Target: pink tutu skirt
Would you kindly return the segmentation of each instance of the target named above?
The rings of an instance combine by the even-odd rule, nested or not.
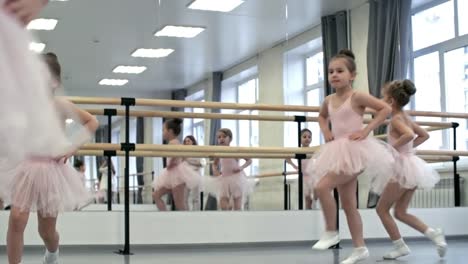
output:
[[[377,193],[381,193],[392,176],[394,167],[394,158],[392,154],[391,147],[387,144],[372,137],[359,141],[352,141],[346,137],[342,137],[334,140],[323,145],[320,149],[314,156],[315,162],[310,163],[305,170],[311,175],[311,181],[314,187],[319,183],[321,179],[329,173],[335,173],[343,177],[347,177],[351,180],[355,175],[363,173],[371,179],[371,190]]]
[[[200,186],[201,180],[201,174],[197,171],[193,169],[193,167],[186,162],[181,162],[174,167],[170,169],[164,169],[159,177],[155,178],[152,185],[155,190],[158,190],[162,188],[172,189],[181,184],[185,184],[187,189],[194,189]]]
[[[243,197],[247,195],[249,189],[249,185],[246,176],[244,172],[234,174],[227,176],[220,176],[217,178],[218,182],[218,195],[221,199],[223,197],[234,198],[239,198]]]
[[[6,177],[0,179],[2,197],[4,198],[6,203],[11,205],[25,212],[36,211],[45,217],[56,217],[60,212],[77,210],[81,206],[87,204],[92,199],[92,195],[87,191],[82,181],[82,176],[69,164],[47,158],[33,158],[25,161],[15,168],[8,172],[11,173],[10,182],[5,182]]]
[[[423,189],[431,189],[440,181],[440,177],[437,171],[436,171],[431,167],[425,161],[413,154],[400,154],[396,156],[395,172],[394,176],[391,180],[394,182],[398,182],[403,188],[410,189],[418,188]]]

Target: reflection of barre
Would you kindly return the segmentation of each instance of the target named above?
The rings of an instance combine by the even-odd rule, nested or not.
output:
[[[278,159],[295,158],[295,154],[258,154],[250,152],[246,153],[238,152],[240,153],[231,153],[201,152],[184,152],[144,151],[133,151],[128,153],[130,156],[143,157],[170,157],[193,158],[253,158],[274,159]],[[104,156],[104,150],[81,150],[77,152],[77,155],[84,156]],[[116,151],[116,156],[125,156],[125,151]],[[310,158],[313,156],[310,154],[305,157]]]
[[[280,111],[281,112],[287,111],[296,112],[318,112],[321,107],[315,106],[282,105],[254,104],[222,103],[218,102],[209,102],[172,100],[150,99],[141,99],[135,98],[135,106],[153,106],[191,108],[225,109],[242,110]],[[66,98],[76,104],[110,105],[121,105],[121,98],[86,97],[68,97]],[[408,111],[407,114],[414,116],[439,117],[468,119],[468,113],[448,113],[424,111]],[[366,113],[374,113],[370,110],[367,110]]]
[[[130,177],[140,176],[149,175],[155,174],[154,173],[154,171],[150,171],[152,172],[145,172],[139,173],[129,174]],[[126,176],[124,176],[115,176],[118,178],[122,178]]]
[[[159,111],[142,111],[130,110],[130,116],[143,117],[154,117],[177,118],[194,118],[213,119],[236,120],[246,120],[269,121],[279,121],[284,122],[291,121],[295,121],[295,116],[275,115],[250,115],[234,114],[212,113],[199,113],[181,112]],[[105,110],[101,109],[83,109],[88,112],[95,115],[103,115]],[[306,117],[306,121],[311,122],[318,122],[318,117]],[[126,115],[124,110],[117,110],[117,115],[122,116]]]
[[[428,127],[424,129],[428,132],[429,132],[441,130],[445,129],[448,127],[443,127],[435,126],[433,127]],[[383,139],[387,138],[388,135],[386,134],[379,134],[381,135],[376,135],[375,138]]]
[[[301,148],[283,147],[237,147],[215,146],[170,145],[141,144],[135,144],[135,151],[144,151],[177,152],[198,152],[229,153],[246,153],[269,154],[310,154],[314,152],[318,147]],[[82,150],[114,150],[116,151],[121,149],[121,144],[99,143],[93,144],[87,144],[81,147]]]
[[[286,173],[278,171],[278,172],[263,173],[258,175],[254,175],[250,177],[261,178],[276,177],[288,175],[298,175],[298,172],[286,172]]]
[[[213,119],[236,120],[246,120],[269,121],[278,121],[282,122],[295,121],[295,116],[273,115],[250,115],[234,114],[212,113],[200,113],[160,111],[144,111],[130,110],[130,116],[145,117],[154,117],[177,118],[194,118]],[[423,126],[434,126],[446,128],[452,128],[452,122],[439,122],[417,121],[416,124]],[[104,115],[104,109],[84,109],[89,113],[97,115]],[[307,122],[318,122],[318,117],[312,117],[310,116],[305,118]],[[125,110],[117,110],[117,115],[121,116],[125,115]],[[368,123],[372,121],[372,119],[365,119],[364,122]],[[388,124],[388,119],[384,124]]]
[[[468,151],[464,151],[448,150],[418,150],[415,152],[419,155],[431,155],[438,156],[442,155],[455,157],[456,156],[468,156]]]
[[[405,111],[408,115],[412,116],[429,117],[451,118],[453,118],[468,119],[468,115],[467,113],[463,113],[443,112],[423,111],[416,111],[408,110],[410,111]],[[375,111],[367,109],[366,108],[366,113],[371,114],[375,114]]]

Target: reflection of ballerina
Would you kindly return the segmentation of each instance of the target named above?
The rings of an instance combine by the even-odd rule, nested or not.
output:
[[[99,172],[101,176],[99,183],[98,202],[102,203],[107,201],[108,181],[108,168],[107,159],[103,159],[100,167],[99,168]],[[116,173],[115,168],[111,160],[112,186],[111,185],[112,194],[112,201],[113,201],[115,193],[118,191],[116,187],[117,186],[115,176]]]
[[[301,165],[303,173],[303,195],[305,199],[306,205],[306,209],[312,209],[313,199],[314,199],[312,179],[310,172],[306,169],[312,161],[312,159],[301,159]],[[301,147],[309,147],[311,143],[312,133],[309,129],[301,129]],[[285,161],[292,166],[296,170],[298,170],[298,167],[290,158]]]
[[[192,211],[196,211],[200,210],[200,186],[198,186],[192,189],[187,189],[186,201],[187,205],[187,209],[191,209]],[[202,159],[198,158],[185,158],[184,161],[185,162],[189,164],[195,172],[201,176],[201,168],[203,168]],[[185,137],[183,141],[184,145],[198,145],[196,139],[191,135]]]
[[[228,158],[222,158],[220,159],[215,159],[212,167],[215,176],[218,176],[218,190],[220,201],[220,206],[222,210],[241,210],[243,198],[247,196],[249,192],[249,184],[243,170],[252,163],[252,159],[245,159],[245,163],[240,167],[238,159]],[[225,146],[229,146],[232,140],[232,134],[231,130],[225,128],[219,130],[217,133],[217,139],[218,145]],[[231,204],[231,198],[233,202],[233,207]],[[222,170],[218,170],[220,166]]]
[[[162,196],[170,193],[173,195],[175,206],[177,210],[186,210],[187,201],[185,197],[186,193],[186,189],[192,189],[197,188],[200,184],[200,173],[197,173],[188,163],[184,162],[182,158],[175,157],[173,158],[168,158],[168,165],[162,172],[159,177],[155,178],[153,182],[153,186],[154,190],[153,194],[153,198],[157,206],[160,211],[167,211],[166,203],[162,200]],[[168,141],[170,145],[180,145],[178,138],[182,128],[182,120],[177,118],[175,119],[170,119],[165,121],[163,128],[163,138]]]

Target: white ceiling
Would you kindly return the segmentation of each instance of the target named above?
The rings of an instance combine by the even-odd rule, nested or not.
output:
[[[59,18],[57,29],[50,32],[38,32],[38,38],[47,44],[46,51],[53,51],[58,54],[64,69],[64,86],[70,95],[97,95],[122,93],[149,94],[187,87],[205,79],[212,71],[223,71],[286,38],[286,33],[292,36],[319,24],[321,16],[361,5],[366,0],[248,0],[242,5],[230,13],[207,12],[190,10],[185,7],[192,0],[70,0],[66,2],[50,2],[48,7],[43,12],[42,17]],[[153,36],[155,31],[167,24],[205,26],[207,30],[194,39],[157,38]],[[157,59],[131,58],[130,53],[139,47],[152,48],[172,48],[176,51],[167,58]],[[143,65],[148,67],[147,71],[140,75],[128,76],[111,73],[114,66],[121,65]],[[123,78],[128,77],[130,83],[121,88],[98,86],[98,81],[103,78]],[[288,7],[288,20],[285,15],[286,3]]]

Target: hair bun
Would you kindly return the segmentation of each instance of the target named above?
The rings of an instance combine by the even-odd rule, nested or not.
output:
[[[353,52],[351,50],[347,49],[344,49],[340,50],[338,54],[341,55],[342,55],[352,58],[354,60],[355,60],[355,56]]]
[[[416,88],[414,84],[411,80],[405,79],[407,80],[403,80],[401,84],[404,91],[410,96],[415,94],[416,92]]]
[[[184,121],[180,118],[175,118],[174,117],[173,122],[177,124],[182,124],[183,122]]]

